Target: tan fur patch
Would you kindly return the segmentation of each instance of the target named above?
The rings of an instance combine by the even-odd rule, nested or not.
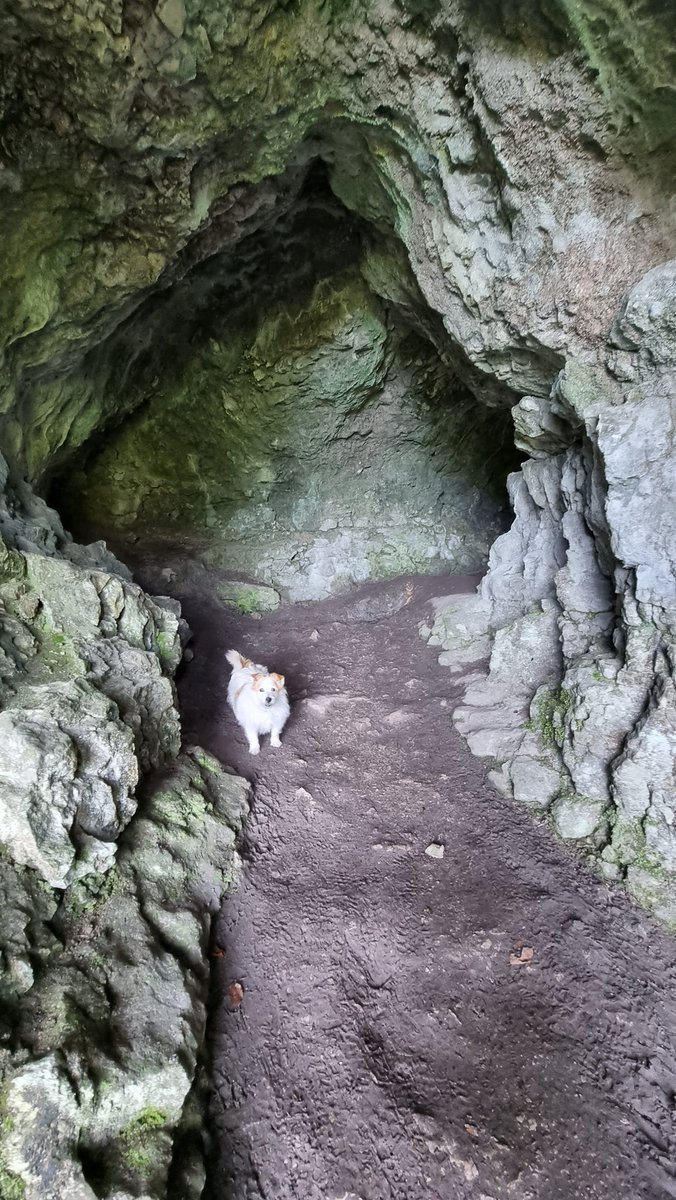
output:
[[[248,658],[241,656],[241,660],[242,668],[250,668],[254,666],[253,661]]]
[[[284,687],[285,680],[284,676],[277,673],[272,673],[271,678],[276,681],[277,684],[280,689]]]
[[[263,677],[258,671],[253,675],[251,680],[252,686],[257,686],[258,681]]]

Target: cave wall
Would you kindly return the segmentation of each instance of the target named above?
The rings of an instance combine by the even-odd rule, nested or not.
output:
[[[181,737],[173,678],[188,632],[175,600],[147,596],[102,543],[81,547],[65,533],[58,517],[24,485],[12,486],[0,458],[0,889],[3,917],[0,929],[0,1058],[1,1091],[0,1194],[3,1198],[79,1196],[84,1200],[106,1193],[166,1195],[175,1146],[181,1144],[184,1172],[176,1181],[176,1195],[199,1195],[205,1171],[190,1093],[204,1036],[208,974],[205,964],[212,916],[239,870],[234,838],[248,809],[249,787],[197,747],[179,755]]]
[[[85,19],[76,4],[64,4],[56,24],[50,7],[10,2],[3,15],[3,297],[2,440],[9,458],[36,480],[55,456],[85,441],[105,416],[98,396],[75,403],[60,395],[59,378],[158,287],[166,288],[198,260],[266,225],[278,200],[292,194],[305,163],[319,154],[328,165],[335,194],[377,228],[383,240],[375,288],[406,306],[412,304],[407,275],[412,272],[425,306],[441,317],[446,350],[462,360],[478,392],[547,395],[565,354],[594,354],[629,283],[669,254],[663,181],[670,159],[658,124],[647,118],[655,98],[668,107],[669,41],[660,35],[659,4],[632,23],[634,5],[615,0],[593,6],[550,3],[507,11],[498,3],[335,5],[257,3],[224,6],[92,6]],[[392,238],[406,250],[403,258],[388,251]],[[635,65],[646,57],[652,65],[643,77]],[[604,29],[614,32],[604,55]]]
[[[363,581],[419,571],[475,572],[486,566],[489,545],[507,525],[506,497],[502,482],[515,457],[508,414],[480,409],[465,387],[443,367],[430,343],[393,323],[356,268],[321,281],[306,295],[242,320],[235,303],[221,322],[211,320],[209,336],[193,347],[179,375],[171,358],[157,369],[152,392],[135,415],[111,434],[82,468],[59,479],[59,509],[78,536],[108,536],[121,553],[130,536],[156,554],[190,553],[206,563],[262,581],[292,600],[317,599]]]

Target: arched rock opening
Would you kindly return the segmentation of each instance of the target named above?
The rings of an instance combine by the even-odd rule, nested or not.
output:
[[[364,581],[420,571],[478,572],[485,568],[489,546],[507,526],[505,475],[518,465],[510,409],[517,397],[493,384],[490,407],[474,398],[463,379],[462,360],[407,275],[412,300],[406,306],[377,295],[369,281],[369,265],[376,256],[393,268],[376,231],[337,203],[318,160],[286,201],[268,214],[266,225],[197,264],[170,287],[153,294],[67,378],[59,379],[60,401],[83,407],[86,396],[96,397],[104,423],[70,459],[52,486],[50,498],[81,542],[103,537],[151,583],[153,562],[167,569],[182,555],[272,587],[290,599],[316,599]]]

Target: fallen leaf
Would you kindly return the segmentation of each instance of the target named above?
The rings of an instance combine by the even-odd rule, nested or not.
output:
[[[215,946],[210,952],[210,956],[216,958],[221,958],[225,957],[225,950],[219,946]]]
[[[521,948],[518,949],[518,953],[511,953],[509,959],[510,965],[515,966],[525,965],[529,963],[533,960],[534,954],[533,948],[521,944]],[[517,947],[520,945],[517,942]]]
[[[227,991],[228,1001],[232,1008],[238,1008],[243,1000],[244,994],[244,989],[241,983],[237,982],[233,982],[228,986]]]
[[[478,1137],[478,1129],[473,1124],[469,1123],[465,1123],[464,1127],[466,1132],[472,1137]]]

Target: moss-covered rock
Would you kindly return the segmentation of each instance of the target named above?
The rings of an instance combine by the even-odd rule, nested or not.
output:
[[[7,1072],[4,1131],[0,1136],[5,1171],[26,1187],[26,1197],[60,1194],[87,1197],[118,1192],[164,1197],[172,1159],[174,1135],[181,1122],[204,1032],[210,920],[237,874],[238,861],[233,842],[248,809],[249,785],[223,771],[217,761],[198,747],[178,760],[173,769],[144,792],[140,812],[129,827],[115,866],[107,874],[73,883],[50,916],[60,940],[45,948],[37,977],[23,1001],[14,1032],[24,1047],[23,1065]]]
[[[503,518],[499,482],[511,455],[507,416],[478,412],[469,395],[422,340],[393,327],[356,270],[318,283],[303,296],[279,302],[257,320],[211,325],[211,334],[178,371],[161,369],[149,401],[89,460],[82,475],[68,476],[60,485],[67,515],[79,534],[108,533],[121,546],[131,535],[147,543],[178,543],[197,551],[205,562],[261,580],[294,599],[317,598],[355,582],[418,571],[479,570]]]

